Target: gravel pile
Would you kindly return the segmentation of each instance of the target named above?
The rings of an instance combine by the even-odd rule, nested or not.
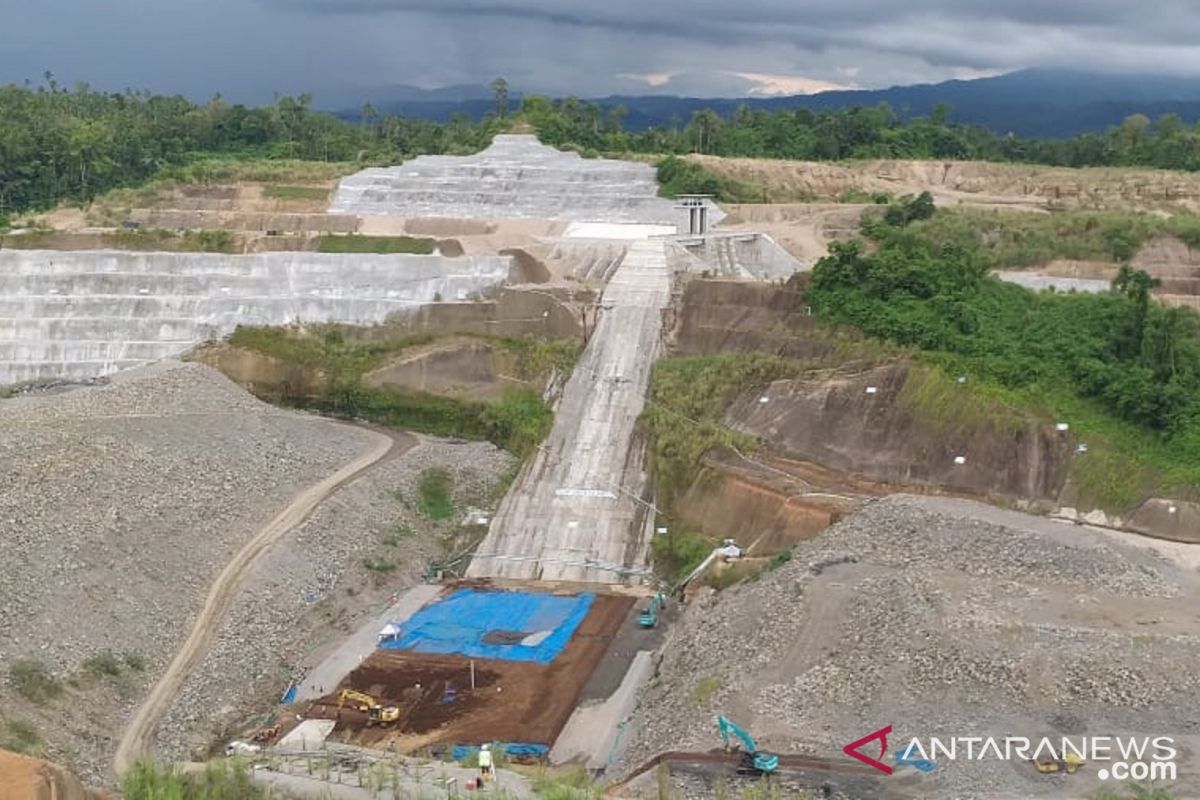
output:
[[[719,744],[713,716],[724,713],[750,730],[767,750],[843,758],[842,746],[888,724],[895,726],[889,754],[915,736],[931,736],[1194,735],[1200,732],[1200,689],[1195,666],[1200,660],[1200,629],[1193,610],[1200,595],[1200,577],[1145,549],[1125,546],[1071,527],[1018,530],[962,514],[934,511],[925,498],[896,497],[872,503],[812,541],[797,546],[791,562],[754,580],[691,604],[663,649],[658,671],[639,699],[635,739],[621,768],[664,750],[709,749]],[[897,779],[931,796],[1061,796],[1062,783],[1023,764],[962,760],[943,763],[928,777],[909,769]]]
[[[118,377],[108,385],[52,395],[30,395],[0,402],[0,549],[5,555],[0,592],[0,717],[30,720],[51,746],[51,756],[65,758],[89,781],[104,775],[118,731],[184,638],[211,580],[239,547],[299,491],[337,470],[369,447],[373,439],[364,431],[264,405],[215,371],[196,364],[172,364]],[[12,663],[31,657],[56,676],[64,691],[45,706],[30,702],[15,690]],[[120,657],[119,674],[85,675],[84,660],[106,650]]]
[[[291,677],[309,671],[322,647],[352,632],[386,606],[390,596],[419,582],[429,561],[443,557],[442,541],[457,530],[467,509],[487,504],[496,491],[499,479],[513,463],[512,456],[487,443],[452,443],[422,437],[414,448],[368,472],[321,505],[309,520],[283,537],[260,562],[232,606],[212,647],[184,686],[158,732],[157,752],[176,759],[197,757],[236,736],[247,723],[271,711]],[[421,474],[429,468],[445,469],[452,480],[454,507],[462,512],[444,523],[432,523],[420,514],[414,503]],[[367,558],[392,563],[394,570],[383,575],[365,568]]]

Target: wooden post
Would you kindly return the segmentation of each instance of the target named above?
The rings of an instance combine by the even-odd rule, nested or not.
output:
[[[471,688],[473,692],[476,689],[475,674],[475,667],[473,659],[470,662],[470,672]]]

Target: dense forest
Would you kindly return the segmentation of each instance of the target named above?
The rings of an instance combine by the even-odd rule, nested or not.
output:
[[[965,237],[951,243],[930,235],[931,229],[917,222],[935,216],[931,199],[926,195],[893,204],[881,219],[864,216],[864,233],[878,246],[870,253],[857,241],[833,243],[830,255],[816,264],[807,296],[816,314],[831,321],[851,324],[868,334],[921,349],[932,361],[1035,397],[1064,392],[1096,402],[1113,417],[1186,447],[1193,459],[1200,446],[1200,316],[1190,309],[1166,307],[1152,301],[1151,292],[1157,282],[1145,272],[1122,266],[1109,294],[1035,293],[990,276],[991,261],[977,242]]]
[[[1138,114],[1104,134],[1085,134],[1068,140],[1040,140],[998,135],[982,127],[953,124],[949,106],[939,106],[931,116],[904,122],[887,106],[831,111],[741,109],[727,118],[710,111],[697,112],[689,121],[633,133],[622,129],[623,108],[603,109],[570,97],[556,102],[539,96],[526,96],[510,115],[505,83],[497,79],[495,108],[490,118],[478,123],[459,116],[446,124],[384,115],[365,105],[357,121],[348,122],[313,110],[311,96],[281,97],[272,105],[254,108],[228,103],[217,97],[205,104],[143,92],[103,93],[81,84],[67,90],[46,74],[44,86],[0,86],[0,214],[47,208],[63,200],[85,201],[110,188],[133,184],[200,157],[282,158],[374,164],[393,163],[418,154],[474,152],[517,118],[532,126],[546,143],[591,154],[632,152],[669,155],[697,152],[717,155],[814,160],[869,158],[919,158],[997,160],[1073,166],[1143,166],[1200,171],[1200,131],[1169,115],[1154,121]]]

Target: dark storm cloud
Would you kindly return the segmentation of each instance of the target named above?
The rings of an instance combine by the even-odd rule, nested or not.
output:
[[[113,0],[43,0],[6,12],[0,34],[0,81],[35,78],[48,68],[70,81],[84,79],[111,89],[131,85],[203,96],[218,90],[237,99],[269,99],[271,92],[313,89],[321,100],[355,86],[479,84],[503,73],[518,89],[600,95],[614,91],[669,91],[711,95],[852,84],[874,86],[943,79],[1032,66],[1200,74],[1200,4],[1193,0],[1158,0],[1148,5],[1115,0],[712,0],[604,0],[588,4],[573,0]]]

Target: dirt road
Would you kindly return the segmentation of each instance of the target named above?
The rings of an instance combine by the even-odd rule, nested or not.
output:
[[[253,536],[223,569],[211,586],[203,607],[186,640],[126,728],[118,745],[113,762],[115,772],[120,776],[148,750],[157,726],[190,672],[202,657],[243,580],[259,558],[285,533],[305,520],[322,501],[388,455],[396,442],[391,436],[373,432],[377,442],[371,449],[323,480],[299,493],[279,514]]]

